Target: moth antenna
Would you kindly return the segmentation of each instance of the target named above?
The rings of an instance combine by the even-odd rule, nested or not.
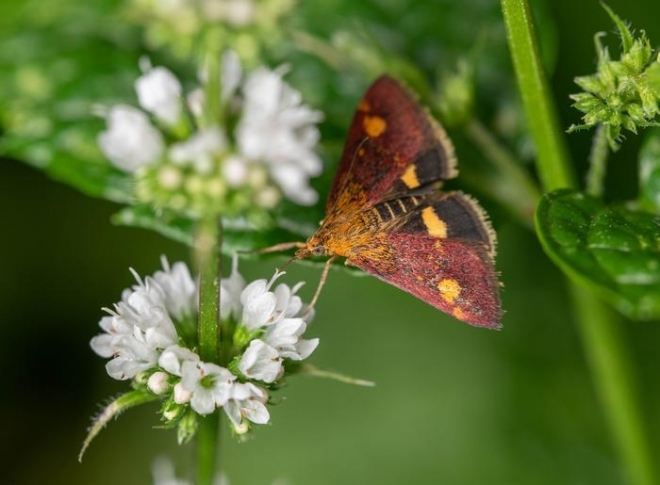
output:
[[[275,252],[285,251],[294,248],[300,248],[305,247],[305,243],[297,241],[298,242],[291,242],[281,243],[271,246],[255,250],[240,250],[236,252],[243,254],[263,254]]]
[[[320,295],[322,289],[327,279],[330,267],[333,261],[337,259],[337,256],[333,256],[329,258],[325,264],[316,290],[314,295],[303,316],[305,319],[313,309]]]

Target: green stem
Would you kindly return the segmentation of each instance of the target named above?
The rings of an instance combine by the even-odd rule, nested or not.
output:
[[[603,124],[599,124],[594,135],[589,158],[589,168],[586,180],[586,192],[594,197],[601,198],[604,190],[604,182],[606,170],[606,164],[609,153],[609,146],[607,138],[607,129]]]
[[[200,356],[203,361],[215,363],[219,362],[219,320],[220,286],[221,265],[220,250],[222,231],[219,219],[209,217],[200,222],[197,235],[195,248],[200,276],[198,336]]]
[[[221,97],[221,34],[218,28],[214,26],[209,26],[204,39],[204,64],[206,68],[206,74],[207,78],[204,90],[205,97],[203,119],[205,126],[217,126],[224,118],[222,110]]]
[[[220,361],[219,348],[220,329],[219,325],[221,261],[220,250],[222,242],[222,229],[220,219],[213,217],[207,217],[200,222],[196,237],[195,252],[200,275],[198,334],[199,352],[202,361],[216,363]],[[200,419],[197,435],[197,485],[212,485],[215,476],[219,468],[220,428],[220,415],[218,411]]]
[[[523,223],[533,226],[533,213],[540,197],[539,188],[529,175],[511,154],[478,119],[474,118],[465,126],[465,134],[496,167],[501,183],[495,184],[490,184],[489,190],[491,190],[496,199],[502,201]]]
[[[527,0],[500,0],[507,29],[508,41],[523,103],[527,116],[530,132],[535,143],[537,163],[541,180],[544,188],[549,191],[559,188],[576,186],[575,177],[570,167],[568,154],[562,132],[558,128],[558,117],[551,98],[542,66],[533,23]]]
[[[222,230],[221,218],[217,215],[204,217],[199,224],[195,242],[195,252],[200,275],[199,288],[199,303],[198,334],[199,354],[202,361],[216,364],[221,361],[220,322],[220,293]],[[220,79],[221,73],[221,42],[219,29],[215,26],[209,26],[203,38],[203,54],[207,77],[204,90],[205,98],[202,125],[206,127],[218,126],[223,120]],[[197,485],[212,485],[220,468],[220,411],[216,411],[207,416],[199,418],[199,427],[197,433]]]
[[[217,474],[220,469],[219,455],[220,439],[220,420],[221,414],[217,411],[200,419],[199,428],[197,434],[197,485],[213,485]]]
[[[618,335],[621,329],[619,320],[599,299],[573,282],[570,286],[574,311],[581,333],[583,344],[606,418],[631,484],[638,485],[652,485],[656,483],[648,440],[644,433],[637,400],[632,384],[632,370],[629,366],[624,345]],[[528,0],[501,0],[513,62],[530,128],[537,149],[537,164],[544,190],[550,191],[563,187],[577,187],[554,109],[550,99],[540,61]]]
[[[631,484],[652,485],[656,483],[653,464],[643,427],[638,412],[637,391],[631,376],[632,372],[628,353],[619,320],[610,308],[602,304],[589,292],[579,285],[572,285],[571,289],[576,313],[579,318],[581,335],[597,390],[603,405],[615,445],[627,470]]]

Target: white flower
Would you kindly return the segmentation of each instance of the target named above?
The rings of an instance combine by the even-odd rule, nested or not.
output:
[[[241,294],[245,287],[245,280],[238,271],[238,258],[235,254],[232,260],[232,270],[230,276],[221,280],[220,309],[220,317],[224,320],[228,319],[230,316],[237,320],[241,315]]]
[[[304,282],[300,282],[290,289],[287,284],[280,283],[275,289],[274,293],[276,297],[276,306],[275,311],[280,315],[284,317],[293,317],[299,315],[299,314],[303,308],[302,300],[296,293],[304,284]]]
[[[171,146],[169,150],[169,157],[175,164],[182,165],[191,165],[195,171],[201,174],[208,174],[214,169],[216,157],[227,147],[227,141],[225,135],[218,127],[214,128],[209,128],[198,131],[185,141],[176,143]]]
[[[228,50],[223,53],[222,58],[221,76],[222,86],[221,97],[224,101],[234,95],[240,83],[242,76],[242,67],[237,53],[233,50]]]
[[[260,68],[251,73],[243,87],[244,100],[242,116],[237,126],[235,133],[240,154],[249,160],[265,163],[268,167],[271,176],[288,198],[300,204],[310,205],[316,202],[318,195],[309,185],[309,178],[320,174],[322,167],[321,158],[313,151],[320,137],[316,124],[322,119],[322,114],[303,104],[301,94],[282,80],[282,72]]]
[[[175,472],[174,466],[170,460],[164,457],[158,457],[154,462],[152,466],[153,485],[193,485],[190,481],[177,478]],[[224,473],[221,472],[214,477],[213,485],[230,485],[228,480]],[[275,485],[279,484],[278,480],[272,484]]]
[[[189,481],[176,478],[174,467],[170,460],[163,457],[159,457],[153,462],[152,471],[153,481],[154,485],[192,485]]]
[[[319,343],[318,339],[305,340],[300,338],[306,330],[306,322],[311,316],[296,293],[301,288],[302,282],[290,288],[285,284],[279,284],[274,291],[269,291],[276,279],[284,273],[277,271],[269,282],[263,279],[256,280],[245,287],[241,295],[241,301],[243,308],[241,323],[249,330],[265,329],[261,340],[252,341],[242,358],[239,368],[246,376],[272,383],[271,376],[279,377],[278,373],[281,369],[281,359],[304,360],[315,350]],[[272,361],[267,360],[276,356],[280,358]]]
[[[225,0],[221,1],[213,0],[201,0],[201,9],[206,19],[215,21],[220,20],[225,21],[229,24],[236,27],[241,27],[249,24],[255,18],[256,10],[253,0]]]
[[[154,278],[148,278],[143,282],[137,274],[133,272],[137,282],[132,289],[123,291],[122,300],[115,305],[113,310],[107,310],[111,315],[102,318],[99,324],[104,333],[93,338],[90,343],[93,350],[102,357],[113,358],[106,365],[106,370],[111,377],[121,380],[133,378],[140,372],[155,367],[162,351],[176,344],[178,340],[178,334],[167,308],[166,298],[175,298],[174,291],[177,286],[172,282],[178,279],[164,274],[157,278],[166,283],[167,290],[164,290]]]
[[[177,123],[181,115],[181,85],[179,81],[173,73],[164,67],[155,67],[138,78],[135,83],[135,87],[140,106],[167,124],[172,125]]]
[[[238,369],[248,378],[262,381],[268,383],[272,383],[280,377],[283,371],[282,360],[277,350],[258,338],[251,341],[241,358],[238,365]]]
[[[142,167],[155,163],[164,152],[164,142],[161,134],[150,122],[146,114],[138,109],[127,105],[118,105],[111,107],[106,117],[108,126],[107,130],[100,133],[98,137],[99,146],[108,159],[118,168],[124,171],[132,173]]]
[[[264,279],[254,281],[245,287],[240,298],[243,308],[241,323],[250,330],[255,330],[267,324],[271,319],[277,303],[277,299],[274,293],[268,291],[270,286],[268,282]]]
[[[160,356],[158,360],[158,365],[169,373],[178,376],[182,376],[182,366],[184,362],[189,361],[196,363],[200,360],[198,355],[187,348],[176,345],[174,345],[165,349]]]
[[[120,380],[131,379],[140,372],[154,367],[157,362],[160,350],[176,343],[177,336],[175,328],[164,309],[159,307],[145,307],[141,305],[145,300],[146,292],[139,290],[127,295],[126,300],[117,304],[110,317],[103,317],[99,323],[105,333],[94,337],[90,343],[93,350],[102,357],[113,357],[106,365],[106,370],[111,377]]]
[[[244,417],[255,424],[264,424],[268,423],[270,416],[265,404],[269,398],[266,391],[250,383],[238,383],[233,386],[231,398],[224,407],[226,413],[236,428],[240,425]]]
[[[192,279],[187,265],[181,262],[174,263],[171,267],[164,256],[160,259],[164,271],[157,271],[153,276],[153,280],[163,291],[163,297],[164,303],[168,311],[173,317],[179,321],[190,315],[196,314],[198,303],[198,291],[196,282]]]
[[[158,354],[156,350],[145,342],[143,335],[139,334],[135,336],[128,334],[113,335],[107,334],[101,334],[92,338],[90,344],[93,350],[99,355],[103,357],[114,357],[106,365],[106,370],[111,377],[118,380],[124,380],[132,378],[139,373],[152,367],[157,360]]]
[[[225,405],[231,394],[233,382],[236,378],[231,372],[224,368],[212,363],[196,362],[188,360],[183,362],[181,370],[182,374],[180,385],[183,389],[192,393],[190,404],[193,410],[202,415],[210,414],[217,407]]]
[[[266,330],[262,338],[268,345],[277,350],[280,357],[298,361],[306,359],[315,350],[320,340],[316,338],[309,340],[299,338],[306,331],[306,322],[301,318],[284,318],[273,325],[266,328]]]

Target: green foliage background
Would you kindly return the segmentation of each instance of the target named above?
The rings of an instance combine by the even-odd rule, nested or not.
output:
[[[543,253],[535,236],[499,210],[494,217],[499,238],[498,266],[504,283],[504,330],[491,332],[462,325],[417,300],[371,277],[358,278],[342,271],[332,271],[309,334],[322,339],[312,363],[378,382],[373,390],[299,376],[291,380],[282,405],[272,409],[272,425],[258,431],[253,439],[241,445],[225,433],[225,468],[233,485],[268,483],[282,477],[292,484],[378,483],[383,484],[624,484],[622,472],[595,393],[571,314],[562,275]],[[0,204],[3,224],[0,242],[0,365],[4,378],[0,401],[4,422],[0,448],[4,484],[150,484],[149,465],[157,454],[173,456],[181,469],[191,466],[192,448],[177,448],[173,433],[157,429],[156,408],[144,407],[127,414],[100,435],[80,465],[75,459],[90,418],[104,398],[124,390],[124,384],[111,381],[88,345],[104,306],[114,302],[131,282],[128,266],[145,275],[156,270],[160,253],[172,260],[189,258],[187,248],[145,230],[110,226],[109,219],[121,206],[86,196],[15,160],[0,160]],[[355,2],[301,2],[300,13],[315,36],[326,37],[338,28],[351,29],[363,22],[379,24],[391,48],[410,55],[428,75],[443,70],[461,48],[476,41],[478,19],[503,31],[496,0],[474,0],[467,10],[459,0],[400,2],[391,1]],[[559,0],[545,3],[541,20],[557,105],[566,128],[580,116],[570,108],[569,93],[577,92],[572,77],[594,72],[593,34],[600,30],[613,31],[611,21],[596,2]],[[350,72],[327,77],[327,68],[298,54],[304,67],[291,73],[292,81],[318,106],[331,106],[324,129],[334,156],[365,82]],[[626,324],[620,337],[629,343],[652,448],[660,455],[660,390],[656,370],[660,327],[652,322]],[[610,160],[606,192],[608,200],[623,201],[636,196],[637,152],[641,141],[632,136]],[[494,106],[511,98],[512,75],[505,59],[488,57],[489,45],[483,47],[485,78],[493,82],[477,95],[485,119]],[[619,0],[608,3],[621,17],[646,30],[654,46],[660,44],[659,5],[651,0],[628,2]],[[48,18],[23,25],[25,4],[6,1],[0,7],[1,45],[8,46],[18,33],[34,29],[48,36]],[[121,99],[127,85],[104,90],[99,72],[111,71],[115,60],[109,47],[106,53],[90,52],[90,91]],[[320,270],[296,264],[288,269],[288,282],[309,281],[305,295],[311,296]],[[591,136],[581,132],[568,139],[583,174]],[[246,262],[240,267],[247,278],[269,277],[278,258],[258,263]],[[477,155],[462,147],[459,133],[453,133],[466,172]],[[136,61],[143,47],[129,32],[125,37]],[[49,62],[48,52],[15,51],[16,58],[30,54]],[[107,30],[120,36],[125,26],[108,23]],[[89,10],[103,17],[107,5],[100,3]],[[67,26],[75,38],[78,19],[73,16]],[[331,173],[319,180],[321,191]],[[606,40],[616,50],[614,34]]]

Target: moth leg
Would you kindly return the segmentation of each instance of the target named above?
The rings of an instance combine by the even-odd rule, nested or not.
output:
[[[320,295],[322,289],[327,279],[330,267],[332,262],[336,260],[338,256],[334,255],[328,259],[324,266],[317,288],[314,295],[303,316],[303,318],[307,317],[314,307]]]

